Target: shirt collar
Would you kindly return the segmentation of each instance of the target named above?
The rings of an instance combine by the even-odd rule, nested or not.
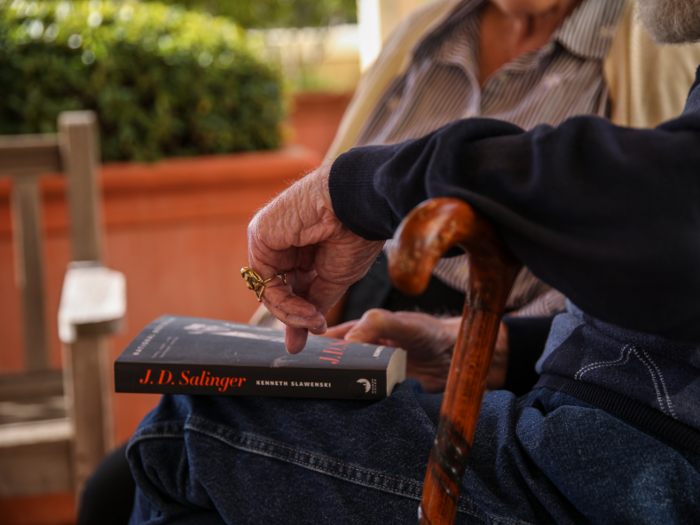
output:
[[[481,7],[488,0],[463,0],[439,26],[436,31],[421,43],[416,49],[417,53],[423,52],[439,63],[455,65],[469,71],[478,68],[478,58],[476,54],[478,49],[480,28],[478,13]]]
[[[588,59],[595,59],[602,60],[606,57],[626,0],[583,0],[563,22],[554,34],[552,39],[557,41],[572,54]]]
[[[478,20],[476,13],[480,7],[489,0],[461,0],[455,4],[448,14],[446,14],[441,22],[429,33],[419,40],[412,50],[413,57],[426,56],[430,56],[440,60],[444,54],[450,55],[451,51],[450,47],[454,41],[461,42],[464,36],[459,30],[465,19],[474,19],[476,24],[468,36],[473,39],[479,30]]]

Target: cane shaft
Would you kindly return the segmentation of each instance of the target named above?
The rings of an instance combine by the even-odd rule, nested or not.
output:
[[[455,199],[433,199],[417,207],[404,219],[395,236],[395,242],[389,253],[391,278],[395,285],[406,293],[421,293],[427,286],[434,264],[453,245],[460,245],[468,253],[470,278],[460,331],[454,352],[442,404],[437,432],[430,456],[423,489],[419,518],[419,525],[451,525],[455,519],[460,485],[473,439],[501,318],[507,298],[520,266],[503,243],[492,226],[465,203]]]

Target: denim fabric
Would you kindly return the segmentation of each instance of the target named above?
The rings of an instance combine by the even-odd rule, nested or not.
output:
[[[639,402],[695,429],[700,429],[700,411],[697,406],[700,395],[700,344],[678,343],[656,336],[627,330],[591,317],[569,302],[567,306],[567,313],[559,315],[554,320],[544,353],[537,365],[538,372],[573,379],[608,389]]]
[[[159,406],[141,423],[129,446],[128,456],[138,487],[131,524],[153,523],[358,524],[414,524],[429,452],[435,431],[441,397],[425,394],[416,382],[408,379],[387,398],[378,403],[211,396],[164,396]],[[657,438],[575,398],[543,388],[519,400],[505,390],[486,394],[461,493],[457,523],[695,523],[700,513],[700,455],[673,448]]]

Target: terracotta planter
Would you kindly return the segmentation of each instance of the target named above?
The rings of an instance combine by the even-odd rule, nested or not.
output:
[[[354,93],[302,93],[295,96],[293,100],[288,122],[290,129],[289,143],[303,145],[323,155],[328,151],[343,115]]]
[[[116,163],[104,165],[102,169],[103,207],[106,229],[105,241],[106,265],[127,275],[128,310],[126,331],[113,339],[112,350],[115,357],[139,330],[153,319],[165,313],[207,317],[246,322],[258,306],[254,296],[247,291],[238,271],[247,263],[246,226],[256,210],[271,198],[320,163],[320,154],[299,146],[291,146],[279,151],[166,160],[155,164]],[[14,282],[14,266],[9,205],[10,181],[3,178],[0,182],[0,339],[0,370],[4,372],[21,369],[20,305]],[[42,182],[43,220],[46,236],[44,246],[47,263],[45,274],[48,294],[50,333],[57,334],[56,317],[64,269],[68,261],[67,220],[63,181],[58,176],[46,176]],[[116,436],[118,442],[128,439],[140,419],[157,401],[157,396],[119,394],[115,396]],[[60,346],[56,335],[50,342],[51,363],[60,367]]]

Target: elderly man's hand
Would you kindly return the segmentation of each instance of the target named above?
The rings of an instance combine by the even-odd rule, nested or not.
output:
[[[342,338],[351,341],[401,347],[407,351],[407,376],[416,378],[427,392],[438,393],[444,390],[454,347],[459,329],[460,318],[438,318],[427,314],[412,312],[392,312],[381,309],[373,309],[366,312],[361,319],[345,323],[329,329],[325,335],[329,337]]]
[[[301,351],[305,345],[308,330],[320,335],[326,331],[325,316],[350,285],[363,276],[381,250],[383,242],[365,240],[348,230],[337,218],[332,208],[328,184],[330,165],[324,165],[294,184],[257,213],[248,227],[248,247],[249,267],[265,279],[277,273],[286,273],[287,285],[275,278],[265,285],[262,301],[272,314],[286,324],[286,347],[291,354]]]
[[[446,384],[454,347],[456,342],[461,321],[461,317],[439,318],[427,314],[412,312],[392,312],[381,309],[373,309],[366,312],[361,319],[345,323],[329,329],[326,333],[326,337],[341,338],[351,341],[401,347],[407,351],[407,376],[416,378],[428,393],[439,393],[444,391]],[[487,380],[487,390],[498,389],[504,384],[508,358],[507,326],[501,323],[491,368]]]

